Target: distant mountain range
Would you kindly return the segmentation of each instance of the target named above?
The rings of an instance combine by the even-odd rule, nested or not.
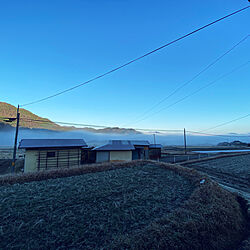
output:
[[[20,108],[20,127],[31,129],[41,129],[57,131],[83,131],[95,133],[120,134],[142,134],[134,129],[128,129],[116,127],[109,127],[100,129],[96,129],[89,127],[79,128],[72,126],[61,126],[53,122],[46,118],[43,118],[34,114],[26,109]],[[6,118],[16,118],[16,107],[10,104],[4,102],[0,102],[0,130],[7,130],[11,129],[16,126],[16,121],[10,122],[5,122]]]
[[[247,143],[236,140],[237,141],[229,142],[223,142],[216,144],[219,146],[234,146],[247,147],[245,146],[249,147],[250,145],[250,143]]]

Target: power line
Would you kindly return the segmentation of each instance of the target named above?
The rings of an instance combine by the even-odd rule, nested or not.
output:
[[[20,119],[22,120],[34,122],[48,123],[51,124],[62,124],[67,125],[78,126],[91,127],[104,128],[108,126],[97,125],[89,124],[87,124],[73,123],[65,122],[57,121],[53,121],[47,120],[49,121],[39,119],[23,118]]]
[[[116,127],[112,127],[104,125],[95,125],[91,124],[73,123],[60,121],[56,121],[46,120],[39,119],[23,118],[22,117],[19,119],[28,122],[35,122],[49,124],[55,125],[56,124],[68,125],[77,126],[97,128],[114,128]],[[132,129],[140,131],[155,131],[155,132],[159,131],[164,132],[182,132],[182,130],[180,129],[173,130],[161,129],[152,129],[134,128],[124,128],[127,129]],[[0,118],[4,118],[7,119],[10,117],[0,117]]]
[[[21,116],[20,120],[30,121],[34,122],[52,124],[56,123],[63,124],[81,126],[93,127],[104,128],[116,128],[103,125],[94,125],[77,123],[61,122],[52,121],[48,120],[35,119],[27,118],[22,118]],[[155,128],[153,129],[131,128],[130,128],[138,131],[153,132],[153,133],[160,132],[178,133],[183,133],[183,130],[181,129],[171,129],[173,130],[167,129],[159,129]],[[208,133],[204,133],[195,131],[185,131],[191,134],[198,134],[202,135],[219,137],[232,138],[249,138],[250,136],[236,135],[221,135]],[[8,119],[10,117],[0,117],[0,118],[4,118]]]
[[[249,8],[250,6],[248,6],[241,9],[231,13],[205,25],[193,31],[174,40],[147,53],[128,62],[105,73],[91,79],[80,84],[74,86],[70,88],[64,90],[52,95],[48,96],[44,98],[40,99],[21,105],[20,106],[22,107],[30,105],[44,101],[60,95],[70,91],[87,84],[91,82],[101,78],[116,71],[133,63],[139,60],[156,52],[166,47],[183,39],[200,31],[214,24],[232,16]]]
[[[224,126],[237,121],[245,118],[250,116],[250,114],[248,114],[243,116],[242,116],[232,120],[222,123],[213,127],[211,127],[207,129],[199,131],[200,132],[202,132],[214,129],[219,127]]]
[[[45,123],[55,123],[71,125],[82,126],[92,127],[105,128],[113,128],[115,127],[110,127],[103,125],[94,125],[77,123],[61,122],[52,121],[48,121],[36,119],[25,118],[21,118],[21,120],[31,121]],[[183,133],[183,130],[181,129],[169,130],[171,129],[156,129],[158,128],[152,129],[133,128],[129,128],[139,131],[158,132],[179,132]],[[250,136],[234,135],[220,135],[208,133],[204,133],[195,131],[186,131],[186,132],[198,134],[210,136],[229,137],[233,138],[240,137],[250,137]]]
[[[48,121],[39,119],[23,118],[21,117],[20,119],[25,121],[45,123],[48,124],[62,124],[76,126],[91,127],[96,128],[114,128],[116,127],[112,127],[104,125],[97,125],[89,124],[73,123],[58,121]],[[152,129],[134,128],[124,128],[127,129],[133,129],[139,131],[144,131],[161,132],[181,132],[184,130],[178,129],[174,130],[160,129]]]
[[[141,119],[135,122],[137,123],[147,119],[169,108],[172,107],[177,104],[194,95],[204,89],[214,84],[218,81],[224,78],[238,70],[247,65],[250,61],[247,61],[247,62],[234,69],[218,78],[215,80],[201,87],[195,91],[187,95],[173,103],[161,109],[156,112]]]
[[[137,122],[138,119],[139,121],[141,116],[142,118],[147,114],[149,113],[157,107],[162,103],[164,102],[186,86],[197,78],[203,73],[213,66],[214,65],[220,60],[243,42],[250,36],[248,35],[242,39],[236,44],[231,48],[224,53],[211,63],[202,70],[189,80],[180,86],[178,87],[172,92],[167,96],[165,97],[161,100],[155,104],[141,115],[135,122]]]
[[[209,136],[223,137],[228,138],[250,138],[250,134],[249,136],[243,135],[222,135],[206,133],[199,132],[193,131],[186,131],[192,134],[197,134]]]

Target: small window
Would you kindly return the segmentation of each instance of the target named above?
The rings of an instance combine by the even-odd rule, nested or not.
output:
[[[55,157],[55,152],[47,152],[47,158]]]

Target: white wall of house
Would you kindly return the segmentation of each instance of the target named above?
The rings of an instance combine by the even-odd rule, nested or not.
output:
[[[110,161],[128,161],[132,160],[132,151],[110,151]]]

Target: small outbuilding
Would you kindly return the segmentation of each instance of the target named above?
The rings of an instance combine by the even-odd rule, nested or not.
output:
[[[96,151],[96,162],[100,162],[119,161],[131,161],[132,159],[132,151],[136,149],[135,148],[129,141],[123,140],[111,140],[113,141],[109,141],[109,143],[102,146],[96,147],[92,150],[95,151]]]
[[[161,154],[162,146],[161,144],[150,144],[149,147],[149,159],[154,160],[159,160],[161,158]]]
[[[150,144],[148,141],[144,140],[111,140],[106,144],[102,146],[97,147],[92,150],[96,152],[96,162],[121,161],[126,161],[142,159],[149,159],[149,148]]]
[[[134,160],[141,159],[145,159],[143,160],[149,159],[149,147],[150,143],[146,140],[130,140],[130,142],[135,148],[134,152],[133,150],[133,155],[132,159]]]
[[[81,164],[86,164],[95,163],[96,161],[96,151],[93,151],[93,148],[95,147],[89,147],[85,148],[86,147],[82,148],[81,153]]]
[[[79,166],[81,162],[81,152],[82,148],[87,148],[87,145],[83,139],[23,139],[19,144],[19,149],[25,149],[25,157],[24,172],[33,172],[38,171],[55,168],[68,168],[72,167]]]

